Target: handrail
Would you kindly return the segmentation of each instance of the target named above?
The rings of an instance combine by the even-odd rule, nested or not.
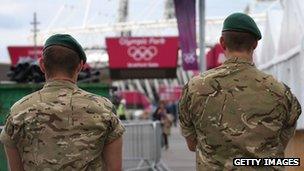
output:
[[[263,64],[257,67],[261,70],[264,70],[274,66],[283,62],[291,59],[297,56],[297,54],[299,54],[301,50],[301,46],[299,45],[291,49],[285,53],[281,55],[274,58],[265,64]]]

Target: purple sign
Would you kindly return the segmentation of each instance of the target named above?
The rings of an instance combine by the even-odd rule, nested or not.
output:
[[[196,40],[196,29],[195,4],[195,0],[174,0],[175,8],[175,10],[177,21],[179,33],[180,47],[181,45],[183,64],[183,69],[186,70],[198,70],[198,64],[196,52],[197,47]]]

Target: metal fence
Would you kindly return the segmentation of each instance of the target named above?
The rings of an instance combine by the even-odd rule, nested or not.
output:
[[[145,121],[145,122],[142,121],[138,122],[124,122],[125,127],[126,131],[123,137],[123,166],[124,170],[128,171],[143,170],[169,170],[163,162],[162,163],[161,157],[162,131],[160,122]]]
[[[144,171],[148,170],[157,171],[167,171],[169,170],[166,165],[162,162],[161,157],[162,135],[162,131],[161,126],[159,122],[145,121],[139,122],[124,122],[124,127],[125,125],[126,131],[123,137],[123,170],[128,171]],[[0,150],[0,156],[1,160],[0,165],[1,165],[0,170],[6,169],[6,163],[4,151]],[[0,126],[0,132],[3,128],[3,126]]]

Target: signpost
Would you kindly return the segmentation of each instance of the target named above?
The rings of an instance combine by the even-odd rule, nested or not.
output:
[[[18,62],[19,61],[28,58],[36,60],[41,57],[42,57],[42,51],[43,47],[41,46],[10,46],[9,45],[8,50],[11,60],[12,67],[13,66],[15,66]]]
[[[177,59],[178,51],[178,37],[120,37],[118,38],[107,38],[106,41],[107,49],[109,56],[109,62],[110,74],[112,79],[121,79],[144,78],[175,78],[176,76]]]

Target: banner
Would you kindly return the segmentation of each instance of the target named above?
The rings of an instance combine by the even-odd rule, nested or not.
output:
[[[147,109],[151,107],[151,103],[147,96],[144,94],[138,91],[122,91],[117,94],[119,95],[121,99],[125,99],[126,100],[126,104],[127,106],[132,108],[136,107],[140,108]]]
[[[209,52],[208,52],[206,56],[207,60],[207,68],[208,70],[219,66],[223,63],[225,62],[226,58],[225,53],[224,55],[224,50],[222,48],[220,44],[216,44],[215,46],[211,48]]]
[[[11,64],[14,66],[19,62],[17,61],[28,58],[35,59],[35,55],[38,58],[42,57],[42,51],[43,47],[41,46],[37,46],[36,49],[32,46],[10,46],[9,45],[8,50],[11,60]]]
[[[178,45],[178,41],[177,37],[122,37],[120,38],[106,38],[106,43],[107,49],[109,56],[109,67],[113,69],[126,68],[176,68],[177,66]]]
[[[174,101],[177,102],[180,98],[182,94],[182,92],[183,86],[176,86],[170,87],[172,86],[166,86],[163,85],[159,86],[158,94],[160,98],[160,100],[170,101]]]
[[[181,45],[183,64],[183,69],[186,70],[198,70],[198,64],[196,52],[197,47],[196,40],[196,19],[195,15],[196,10],[195,5],[195,0],[174,0],[175,8],[175,10],[177,21],[179,33],[180,47]]]

